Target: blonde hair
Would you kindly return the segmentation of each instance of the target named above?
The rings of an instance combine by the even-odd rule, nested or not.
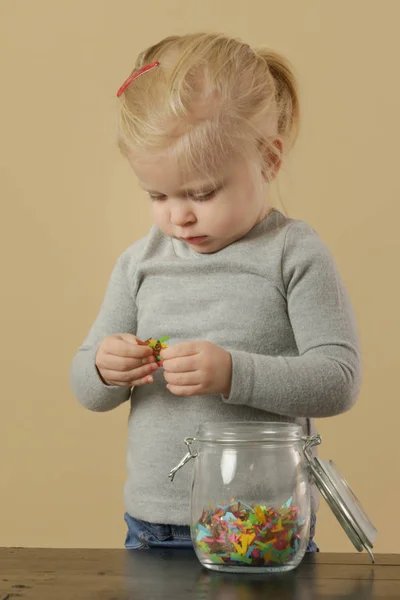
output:
[[[296,83],[289,63],[281,56],[266,49],[254,49],[239,40],[220,34],[199,33],[189,35],[169,37],[143,51],[138,57],[133,72],[157,60],[160,64],[133,81],[121,95],[118,138],[118,146],[125,157],[143,153],[167,152],[175,155],[180,164],[203,177],[215,177],[225,160],[237,155],[261,159],[268,157],[271,163],[281,160],[294,144],[299,129],[299,103]]]

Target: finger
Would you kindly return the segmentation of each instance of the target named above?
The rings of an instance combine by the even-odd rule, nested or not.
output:
[[[142,363],[143,365],[146,364],[156,363],[156,358],[153,353],[151,355],[142,359]]]
[[[142,379],[143,378],[154,373],[159,367],[155,364],[149,364],[141,367],[130,371],[118,371],[106,369],[101,369],[101,377],[107,381],[112,381],[127,385],[136,380]]]
[[[177,396],[189,396],[200,395],[201,386],[200,385],[194,386],[176,386],[168,384],[167,386],[166,386],[171,393]]]
[[[116,356],[120,356],[128,358],[144,358],[153,354],[153,350],[146,346],[140,346],[136,344],[126,340],[118,337],[108,339],[107,347],[105,348],[105,352],[112,355]]]
[[[162,365],[166,371],[171,372],[179,373],[180,372],[192,372],[198,370],[198,361],[196,356],[190,356],[188,357],[177,358],[169,359],[163,359]]]
[[[133,344],[137,344],[139,338],[136,336],[132,334],[124,333],[120,333],[122,334],[117,334],[118,337],[129,343]]]
[[[131,386],[134,387],[142,386],[143,385],[150,384],[154,382],[154,378],[152,375],[148,375],[150,376],[147,376],[138,380],[131,382]]]
[[[164,371],[164,377],[166,381],[170,384],[174,386],[192,386],[200,384],[199,377],[199,372],[197,371],[186,373],[188,372],[182,373],[172,373]]]
[[[126,383],[122,383],[118,381],[107,381],[109,385],[117,386],[122,387],[135,387],[142,386],[148,384],[150,384],[154,382],[154,376],[153,378],[152,374],[141,379],[133,381],[133,382]]]
[[[175,358],[191,356],[195,355],[199,353],[198,344],[195,342],[182,342],[184,343],[177,344],[164,349],[160,352],[160,357],[164,360]]]
[[[96,363],[97,367],[102,369],[106,369],[114,371],[132,371],[144,365],[150,364],[154,364],[156,361],[155,357],[152,355],[143,359],[137,358],[138,359],[119,356],[108,354],[103,354],[97,357]]]

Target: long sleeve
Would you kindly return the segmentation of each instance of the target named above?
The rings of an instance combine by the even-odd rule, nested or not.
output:
[[[78,351],[72,362],[71,371],[71,387],[77,399],[82,405],[90,410],[102,412],[115,408],[130,398],[130,387],[106,386],[100,378],[95,365],[95,358],[99,345],[104,338],[113,334],[122,333],[136,333],[137,309],[130,290],[130,282],[132,278],[131,258],[126,252],[118,260],[111,275],[100,311],[85,341]]]
[[[333,416],[346,411],[352,407],[359,393],[361,378],[361,362],[358,336],[353,309],[330,252],[311,227],[302,221],[292,222],[288,229],[282,255],[282,284],[286,294],[287,311],[298,349],[298,356],[268,356],[235,350],[231,351],[233,370],[231,392],[225,402],[235,404],[246,404],[255,408],[286,416],[314,418]]]

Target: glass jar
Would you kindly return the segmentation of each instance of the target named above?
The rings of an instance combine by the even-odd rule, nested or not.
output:
[[[272,422],[216,422],[201,424],[195,438],[186,438],[187,454],[169,474],[171,482],[177,471],[189,461],[195,459],[191,492],[191,535],[195,552],[202,565],[211,570],[237,572],[281,572],[291,570],[298,566],[305,554],[310,535],[310,484],[313,479],[356,548],[360,551],[365,548],[373,559],[371,551],[377,532],[349,487],[332,462],[327,463],[313,457],[311,448],[321,442],[320,436],[303,437],[301,426],[292,423]]]
[[[308,542],[310,527],[310,495],[309,478],[302,452],[302,428],[297,424],[256,422],[232,423],[205,423],[200,426],[196,439],[185,439],[192,457],[196,456],[192,483],[191,506],[191,533],[195,551],[202,565],[212,570],[238,572],[256,572],[287,571],[296,567],[304,556]],[[195,454],[192,442],[196,447]]]

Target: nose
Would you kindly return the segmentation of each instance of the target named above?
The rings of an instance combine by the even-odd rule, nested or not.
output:
[[[172,225],[179,227],[183,227],[188,224],[195,222],[196,218],[191,207],[189,201],[182,199],[171,203],[170,208],[170,221]]]

